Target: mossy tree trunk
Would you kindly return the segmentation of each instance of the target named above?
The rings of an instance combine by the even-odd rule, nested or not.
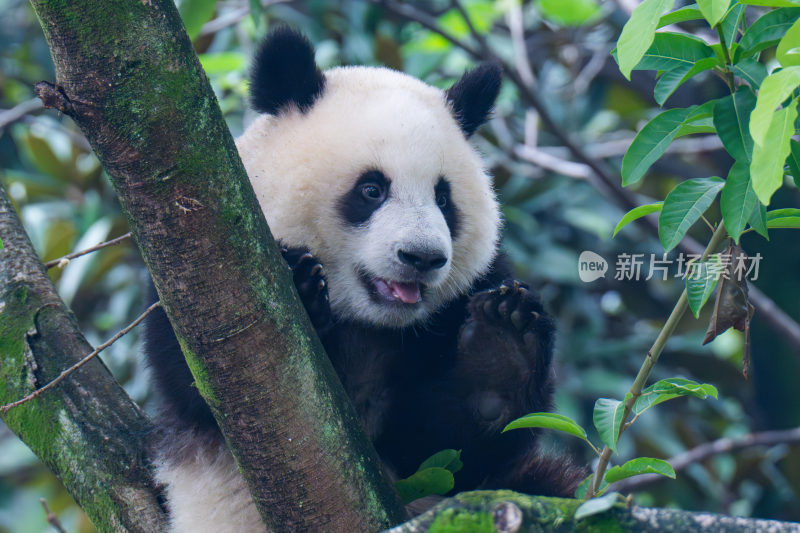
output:
[[[56,84],[40,83],[36,90],[45,103],[72,117],[81,128],[112,179],[131,228],[203,397],[209,403],[265,522],[275,530],[375,531],[401,520],[404,515],[393,490],[383,476],[375,454],[297,298],[288,271],[271,236],[210,87],[193,50],[172,0],[32,0],[51,50],[56,70]]]
[[[59,478],[101,531],[126,531],[148,533],[164,530],[166,523],[165,515],[157,502],[145,442],[151,428],[148,420],[126,394],[99,360],[94,359],[52,390],[1,415],[6,425],[26,443]],[[22,398],[50,381],[93,350],[81,333],[74,318],[62,302],[26,234],[4,190],[0,186],[0,234],[4,243],[0,255],[0,406]]]

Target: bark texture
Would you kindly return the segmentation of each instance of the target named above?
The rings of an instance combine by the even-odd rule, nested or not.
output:
[[[403,519],[403,511],[390,484],[385,480],[375,454],[296,296],[289,272],[272,239],[213,94],[171,0],[32,0],[48,41],[55,64],[57,84],[40,83],[36,89],[46,105],[66,113],[78,123],[112,179],[134,235],[203,397],[209,402],[264,520],[274,530],[374,531]]]
[[[641,533],[656,531],[667,533],[718,533],[767,531],[775,533],[800,532],[800,524],[794,523],[726,516],[718,514],[638,507],[628,507],[622,502],[607,511],[578,520],[574,519],[575,511],[582,502],[577,500],[530,496],[508,491],[477,491],[459,494],[442,502],[431,510],[408,522],[383,533],[552,533],[580,531],[590,533],[614,533],[618,532]]]
[[[151,476],[151,467],[145,454],[147,434],[151,429],[150,423],[117,383],[99,359],[94,359],[50,391],[5,413],[3,419],[7,426],[25,442],[61,480],[100,531],[155,532],[165,530],[166,518],[156,499],[157,492]],[[4,190],[0,186],[0,232],[4,245],[0,253],[0,406],[19,399],[47,383],[93,350],[81,333],[74,318],[62,302],[28,238]]]

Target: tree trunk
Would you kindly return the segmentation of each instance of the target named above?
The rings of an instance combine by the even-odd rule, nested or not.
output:
[[[45,104],[71,116],[81,128],[112,179],[133,232],[200,391],[214,413],[265,522],[275,530],[374,531],[401,520],[404,513],[390,484],[385,480],[377,458],[298,300],[288,271],[273,240],[211,90],[171,0],[32,0],[52,52],[58,85],[38,84],[37,89]]]
[[[3,420],[42,460],[55,473],[101,531],[126,531],[148,533],[165,530],[166,518],[157,501],[149,463],[145,455],[147,434],[152,429],[148,420],[117,383],[99,359],[94,359],[50,391],[3,414]],[[26,234],[4,190],[0,186],[0,232],[4,245],[0,253],[0,406],[22,398],[55,378],[62,371],[92,352],[92,348],[82,335],[74,318],[62,302]]]
[[[582,502],[577,500],[530,496],[509,491],[477,491],[459,494],[442,502],[430,511],[383,533],[415,533],[460,531],[476,533],[552,533],[580,531],[645,533],[654,531],[684,533],[718,533],[762,531],[800,533],[800,524],[794,523],[726,516],[719,514],[628,506],[620,502],[607,511],[576,520],[575,511]]]

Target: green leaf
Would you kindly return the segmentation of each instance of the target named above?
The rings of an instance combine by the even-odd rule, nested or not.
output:
[[[620,428],[623,422],[622,417],[624,410],[624,403],[618,400],[601,398],[595,402],[593,414],[593,422],[603,442],[616,454],[616,446],[619,435]]]
[[[706,58],[715,58],[716,56],[712,48],[701,39],[690,35],[668,32],[658,32],[654,37],[652,44],[643,55],[633,70],[651,70],[664,71],[687,65],[692,66],[699,61]]]
[[[712,69],[720,63],[716,57],[700,59],[694,65],[689,63],[674,68],[663,73],[656,84],[654,91],[654,96],[657,103],[662,106],[667,99],[684,83],[699,73]]]
[[[758,94],[756,106],[751,115],[750,126],[750,133],[756,144],[764,144],[776,109],[790,96],[800,83],[800,65],[783,69],[768,76],[762,83]]]
[[[746,5],[761,6],[780,8],[788,8],[800,6],[800,1],[794,0],[740,0],[741,3]]]
[[[750,58],[746,58],[741,60],[736,64],[732,66],[733,73],[747,82],[753,90],[757,90],[761,85],[767,74],[766,68],[762,63]]]
[[[776,50],[776,58],[783,67],[794,66],[800,65],[800,19],[797,19],[787,31],[779,43]]]
[[[798,188],[800,188],[800,142],[791,139],[790,144],[790,154],[787,159],[787,161],[792,176]]]
[[[769,241],[769,239],[766,216],[766,208],[762,203],[758,202],[756,207],[750,217],[748,222],[753,229],[755,231]]]
[[[736,37],[741,19],[745,11],[745,5],[737,3],[732,7],[731,7],[721,23],[721,27],[725,43],[730,50]]]
[[[681,240],[689,229],[702,215],[708,208],[724,185],[724,180],[717,177],[691,179],[683,182],[676,186],[666,197],[659,219],[659,238],[667,253],[673,249]]]
[[[612,508],[620,496],[619,492],[612,492],[603,496],[594,498],[586,501],[579,506],[575,511],[574,520],[580,520],[584,518],[604,512]]]
[[[633,10],[630,18],[623,28],[617,44],[617,51],[620,70],[629,81],[631,72],[654,41],[655,32],[660,16],[673,7],[675,0],[645,0]]]
[[[258,28],[260,25],[263,12],[264,8],[260,0],[249,0],[249,7],[250,15],[253,21],[255,28]]]
[[[203,25],[210,20],[214,13],[216,8],[216,0],[181,0],[179,7],[179,12],[184,23],[185,29],[191,40],[195,39],[202,29]]]
[[[640,457],[629,461],[620,466],[615,466],[608,470],[605,475],[605,480],[609,483],[613,483],[631,477],[644,474],[657,474],[674,479],[676,476],[674,469],[667,461],[655,458]]]
[[[796,229],[800,228],[800,209],[790,208],[768,211],[766,214],[767,226],[770,228],[785,228]]]
[[[764,49],[775,46],[794,23],[800,16],[800,7],[785,7],[766,13],[747,28],[739,42],[734,57],[734,63],[738,63],[740,59],[757,53]],[[798,3],[789,3],[790,6],[798,6]]]
[[[688,303],[691,310],[695,318],[699,318],[699,313],[716,287],[719,277],[722,272],[718,255],[714,255],[705,262],[690,262],[685,280]]]
[[[749,131],[749,122],[750,116],[756,104],[756,96],[749,87],[740,87],[734,94],[718,100],[714,108],[713,122],[717,132],[724,146],[730,155],[737,161],[749,162],[752,157],[753,141]]]
[[[543,18],[563,27],[577,27],[593,23],[602,16],[602,10],[598,3],[593,0],[538,0],[537,5],[543,17]]]
[[[721,198],[720,202],[724,225],[728,233],[738,245],[741,235],[759,203],[751,184],[749,165],[744,161],[737,161],[731,168],[721,193]]]
[[[738,0],[743,4],[750,6],[780,7],[796,7],[800,6],[800,1],[796,0]]]
[[[452,449],[445,449],[431,456],[422,463],[418,469],[420,471],[432,468],[444,468],[450,472],[455,473],[459,471],[463,468],[463,464],[460,459],[461,451]]]
[[[731,0],[697,0],[697,4],[704,17],[712,28],[716,26],[717,24],[723,17],[727,11]]]
[[[220,53],[197,54],[202,66],[207,75],[213,77],[213,76],[226,75],[232,72],[243,71],[247,65],[247,59],[244,54],[237,52],[218,52]]]
[[[505,432],[512,429],[527,428],[544,428],[558,430],[575,436],[583,440],[587,440],[587,435],[584,429],[570,418],[559,414],[553,413],[542,412],[528,414],[509,423],[502,431]]]
[[[716,398],[718,397],[718,391],[713,385],[707,384],[701,384],[694,381],[682,378],[668,378],[657,382],[643,390],[641,394],[634,404],[633,411],[635,415],[639,415],[651,407],[658,404],[671,399],[683,396],[693,396],[701,399],[705,399],[709,396]]]
[[[662,16],[659,21],[657,27],[660,28],[672,24],[688,21],[702,19],[703,16],[700,10],[697,6],[697,4],[691,4]]]
[[[667,110],[656,116],[639,131],[623,158],[622,165],[622,183],[624,187],[638,182],[654,162],[661,157],[668,147],[692,112],[694,108],[679,108]]]
[[[453,473],[444,468],[437,467],[418,471],[410,477],[396,481],[394,485],[404,504],[407,504],[418,499],[434,494],[443,495],[450,491],[454,486],[454,482]]]
[[[634,208],[624,215],[615,228],[613,233],[612,238],[624,227],[631,222],[647,215],[661,210],[663,202],[658,202],[641,206]]]
[[[791,105],[774,113],[773,115],[763,143],[755,142],[750,171],[752,186],[760,202],[765,205],[769,205],[771,196],[782,185],[784,172],[784,164],[791,150],[790,142],[795,130],[794,123],[797,116],[797,101],[793,101]],[[752,134],[756,111],[751,116],[750,130]]]

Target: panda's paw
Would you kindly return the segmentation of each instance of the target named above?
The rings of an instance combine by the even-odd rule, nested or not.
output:
[[[329,302],[328,291],[324,268],[320,261],[306,249],[282,247],[281,250],[284,257],[292,271],[294,283],[306,310],[318,334],[322,336],[328,332],[333,324]]]
[[[481,292],[472,296],[468,305],[469,316],[463,333],[468,333],[470,329],[483,331],[489,329],[494,330],[494,337],[503,337],[506,342],[513,339],[523,353],[540,357],[548,364],[551,356],[554,333],[554,325],[552,319],[546,314],[538,297],[530,290],[528,284],[515,280],[505,280],[496,288]]]

